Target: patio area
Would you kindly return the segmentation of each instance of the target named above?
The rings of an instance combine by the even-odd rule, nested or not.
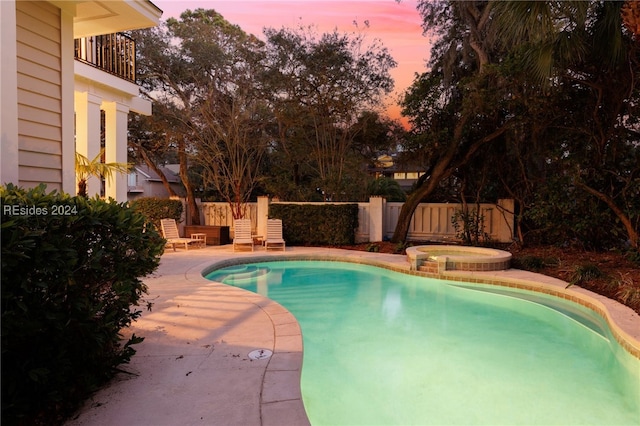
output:
[[[165,252],[157,272],[144,280],[150,290],[146,299],[153,304],[152,311],[145,311],[126,333],[126,337],[133,333],[146,339],[134,347],[138,352],[110,384],[95,394],[67,425],[191,425],[200,424],[251,425],[309,425],[302,401],[300,387],[300,373],[302,365],[302,336],[296,319],[282,306],[257,294],[206,280],[201,274],[202,270],[215,263],[244,258],[256,260],[264,257],[339,258],[356,262],[377,264],[391,269],[409,271],[406,256],[326,248],[289,247],[283,252],[266,252],[259,248],[252,252],[233,252],[231,245]],[[640,354],[640,317],[629,308],[581,288],[572,287],[566,292],[578,295],[586,295],[605,306],[620,333],[630,339],[627,343],[633,353]],[[549,288],[564,289],[566,282],[525,271],[509,270],[486,272],[450,272],[451,277],[517,282],[532,281]],[[249,353],[261,349],[273,351],[271,358],[251,359]]]

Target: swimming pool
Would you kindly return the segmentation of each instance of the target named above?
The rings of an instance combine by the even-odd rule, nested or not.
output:
[[[301,325],[304,341],[304,359],[301,384],[305,408],[312,424],[636,424],[640,421],[640,361],[624,351],[610,335],[606,324],[589,310],[577,304],[560,303],[552,297],[523,291],[499,290],[447,282],[397,273],[372,266],[335,262],[303,261],[283,261],[233,266],[210,273],[207,278],[255,291],[277,301],[293,313]]]

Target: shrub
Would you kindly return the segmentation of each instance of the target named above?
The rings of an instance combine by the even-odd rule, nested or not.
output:
[[[570,282],[568,286],[575,285],[579,285],[584,284],[596,279],[604,277],[605,274],[600,270],[598,266],[592,263],[588,262],[576,266],[573,271],[570,278]]]
[[[332,204],[310,205],[286,204],[271,204],[269,211],[269,217],[283,219],[283,236],[288,245],[355,245],[355,232],[358,227],[358,204]]]
[[[130,205],[133,209],[147,217],[149,221],[153,223],[156,227],[156,229],[160,229],[160,219],[171,218],[176,220],[176,222],[180,222],[182,217],[183,209],[183,205],[180,200],[170,199],[164,199],[153,197],[145,197],[134,200]]]
[[[516,269],[520,269],[530,271],[537,272],[549,266],[554,266],[558,265],[558,259],[544,258],[540,257],[531,255],[524,255],[526,256],[513,257],[511,266]]]
[[[164,246],[162,238],[151,227],[145,230],[146,218],[127,207],[112,200],[86,199],[53,192],[47,193],[44,185],[28,190],[9,185],[0,188],[2,207],[1,277],[2,413],[2,424],[54,424],[77,407],[86,396],[111,377],[119,364],[127,362],[135,352],[131,346],[143,340],[134,335],[124,343],[119,333],[140,315],[141,311],[136,309],[146,288],[139,278],[156,270]]]
[[[411,246],[412,245],[408,242],[398,242],[395,246],[393,252],[395,254],[405,254],[406,250],[406,248]]]
[[[635,310],[636,312],[640,313],[640,288],[636,287],[630,284],[620,286],[620,287],[616,295],[621,302]]]
[[[468,210],[457,209],[451,218],[451,222],[456,232],[456,238],[462,241],[464,245],[472,245],[477,246],[482,242],[486,242],[490,240],[489,234],[485,232],[484,216],[476,209]]]
[[[370,182],[367,188],[368,197],[375,196],[384,196],[388,201],[395,202],[402,202],[406,201],[406,194],[397,181],[387,177],[380,177]]]
[[[625,257],[626,259],[640,267],[640,250],[636,249],[628,249],[626,253],[625,252]]]
[[[380,247],[379,245],[374,243],[371,243],[366,246],[366,251],[369,252],[376,252],[376,253],[380,251]]]
[[[524,213],[524,221],[531,230],[527,235],[528,244],[551,244],[559,246],[575,245],[588,250],[603,250],[622,246],[626,233],[620,222],[610,209],[606,208],[601,201],[586,192],[575,187],[571,181],[570,176],[562,174],[548,176],[541,187],[537,188],[534,192],[534,198]]]

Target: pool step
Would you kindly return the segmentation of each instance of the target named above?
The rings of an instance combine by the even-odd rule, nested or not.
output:
[[[424,261],[418,268],[418,270],[424,272],[432,274],[438,274],[438,263],[435,261]]]
[[[243,268],[238,268],[230,271],[226,269],[217,275],[209,278],[227,284],[234,284],[250,280],[267,274],[270,272],[270,268],[266,267],[246,266]]]

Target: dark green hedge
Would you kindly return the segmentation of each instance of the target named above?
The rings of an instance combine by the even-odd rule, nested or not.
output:
[[[125,342],[119,333],[140,315],[141,311],[132,307],[138,306],[147,289],[140,279],[157,269],[164,245],[163,239],[153,228],[145,226],[147,219],[124,204],[47,192],[44,184],[29,191],[9,185],[0,189],[2,215],[1,230],[1,268],[2,424],[57,424],[93,391],[111,377],[119,364],[127,362],[135,352],[130,346],[142,340],[134,335]]]
[[[160,219],[171,218],[176,220],[176,222],[180,222],[183,211],[183,205],[180,200],[168,199],[164,199],[153,197],[142,197],[131,202],[130,205],[134,210],[144,215],[155,225],[157,229],[160,229]]]
[[[269,208],[269,218],[283,219],[283,236],[288,245],[350,245],[355,244],[355,233],[358,227],[358,204],[333,204],[311,205],[285,204],[272,204]]]

